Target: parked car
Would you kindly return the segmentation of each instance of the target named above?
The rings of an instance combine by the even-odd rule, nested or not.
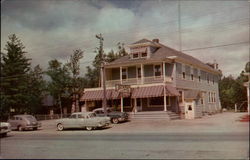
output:
[[[100,128],[108,126],[110,123],[110,118],[108,117],[97,117],[95,113],[91,112],[75,112],[77,113],[73,113],[69,118],[65,118],[57,120],[57,128],[60,132],[61,131],[67,128],[86,128],[87,130],[91,130],[99,127]]]
[[[6,136],[7,134],[7,133],[11,131],[11,127],[10,123],[6,122],[0,122],[0,135],[2,136]]]
[[[8,122],[10,123],[12,131],[13,130],[19,130],[19,131],[31,129],[33,130],[37,130],[40,126],[41,128],[41,123],[37,121],[35,117],[31,115],[15,115],[9,119]]]
[[[128,113],[124,112],[113,111],[109,108],[107,108],[107,116],[111,118],[111,122],[117,124],[117,123],[127,121],[129,118]],[[101,117],[105,116],[104,111],[104,109],[103,108],[99,108],[92,111],[98,116]]]

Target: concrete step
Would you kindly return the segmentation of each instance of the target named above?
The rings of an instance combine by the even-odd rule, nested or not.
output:
[[[130,118],[133,119],[137,119],[144,120],[148,119],[149,120],[158,119],[173,120],[180,119],[180,115],[177,114],[173,112],[169,111],[166,112],[162,111],[147,111],[149,112],[144,112],[130,113]]]

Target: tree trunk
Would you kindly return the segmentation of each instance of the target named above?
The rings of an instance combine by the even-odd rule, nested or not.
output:
[[[63,113],[62,109],[61,100],[61,96],[59,96],[59,101],[60,113],[60,117],[62,118]]]

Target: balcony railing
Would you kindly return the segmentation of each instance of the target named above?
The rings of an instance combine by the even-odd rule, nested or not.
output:
[[[123,79],[122,81],[120,80],[107,80],[106,82],[106,86],[108,87],[112,87],[116,85],[117,84],[122,84],[131,85],[142,84],[159,83],[163,83],[164,79],[164,77],[162,76],[159,76],[155,77],[143,77],[143,81],[142,83],[142,78],[133,78]],[[166,82],[172,82],[172,78],[170,77],[165,77]]]

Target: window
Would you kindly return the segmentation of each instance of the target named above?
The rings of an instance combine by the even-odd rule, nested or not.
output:
[[[204,98],[203,93],[200,93],[200,104],[203,105],[204,103]]]
[[[122,71],[122,79],[127,79],[127,68],[123,68]]]
[[[77,115],[75,114],[72,115],[68,118],[75,119],[77,118]]]
[[[192,73],[191,76],[191,80],[194,81],[194,77]]]
[[[186,75],[184,71],[182,74],[182,78],[185,79],[186,77]]]
[[[200,83],[201,81],[201,76],[198,77],[199,81]]]
[[[207,83],[209,83],[209,75],[207,73]]]
[[[133,56],[133,58],[138,58],[139,56],[139,54],[138,53],[134,53]]]
[[[161,76],[161,65],[155,65],[154,68],[154,75],[157,76]]]
[[[140,78],[141,78],[141,68],[139,68],[141,67],[137,68],[137,77]]]
[[[179,99],[179,103],[182,103],[183,101],[183,91],[179,91],[179,95],[180,94],[178,98]]]
[[[209,94],[209,103],[211,103],[211,92],[207,93]]]
[[[141,52],[141,57],[147,57],[147,52],[143,52],[142,54]]]
[[[214,102],[216,102],[216,93],[214,93]]]

